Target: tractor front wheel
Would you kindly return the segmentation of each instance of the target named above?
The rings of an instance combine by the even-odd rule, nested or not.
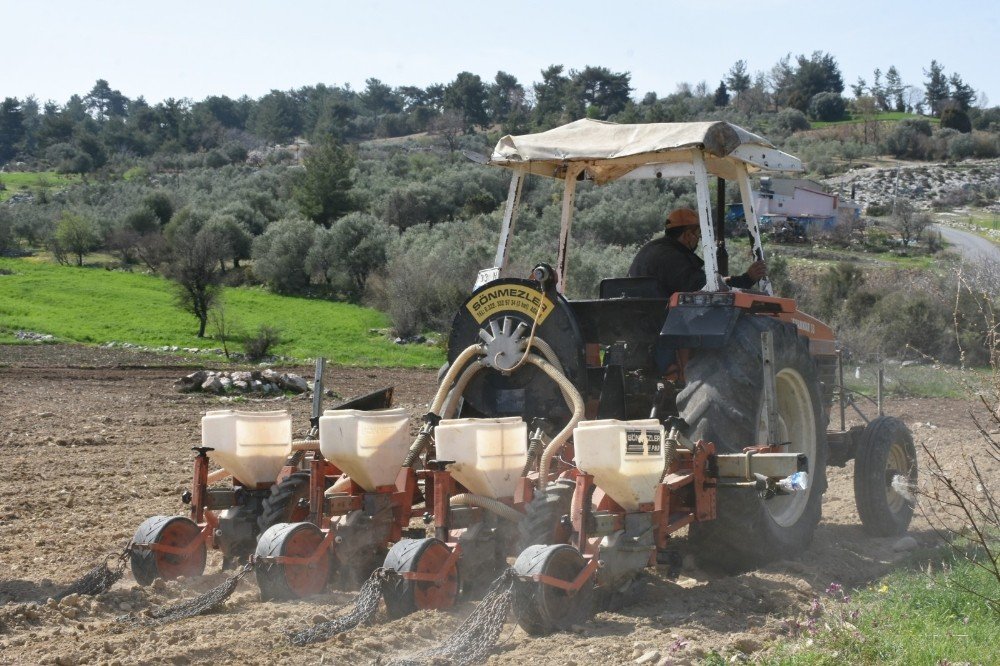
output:
[[[689,425],[688,437],[713,442],[718,453],[739,453],[743,448],[767,442],[766,411],[763,388],[762,333],[771,331],[773,338],[778,437],[784,452],[805,454],[808,460],[809,488],[766,500],[747,490],[721,489],[717,495],[717,519],[691,524],[689,539],[695,558],[703,565],[732,572],[744,570],[803,551],[809,544],[821,516],[822,496],[826,488],[826,416],[822,406],[820,384],[806,338],[799,336],[795,326],[766,316],[741,314],[726,345],[719,349],[693,349],[684,370],[686,384],[677,397],[678,412]]]
[[[515,575],[513,608],[517,622],[529,635],[541,636],[565,629],[586,620],[593,610],[593,580],[589,580],[574,593],[531,579],[537,575],[544,575],[568,582],[574,581],[587,564],[578,550],[567,544],[529,546],[519,555],[513,567]]]
[[[149,585],[157,578],[171,580],[183,576],[187,577],[200,576],[204,571],[207,555],[207,550],[198,525],[188,518],[180,516],[154,516],[143,522],[136,531],[130,556],[131,569],[136,580],[141,586]],[[186,552],[168,552],[147,546],[163,546],[173,549],[182,549]],[[189,551],[195,540],[200,542]]]
[[[256,576],[262,600],[279,600],[296,599],[321,593],[329,580],[331,563],[330,552],[325,552],[313,562],[296,563],[262,560],[256,568]],[[258,558],[292,557],[299,558],[309,558],[314,555],[324,539],[322,531],[311,522],[278,524],[268,529],[258,540],[256,554]]]
[[[384,588],[383,594],[390,617],[399,618],[416,611],[429,609],[442,610],[452,607],[459,592],[460,582],[457,563],[453,563],[440,581],[418,581],[401,578]],[[441,574],[452,552],[445,543],[435,538],[420,539],[402,539],[391,548],[385,560],[384,567],[400,573]]]
[[[884,537],[901,535],[906,532],[914,512],[914,501],[910,489],[915,488],[918,476],[916,454],[911,434],[903,422],[895,417],[882,416],[875,419],[864,428],[855,461],[854,483],[856,504],[865,532],[873,536]]]
[[[309,506],[302,506],[308,502],[310,481],[310,472],[295,472],[271,487],[269,496],[263,500],[260,514],[257,519],[258,530],[261,535],[273,526],[283,523],[295,523],[307,520],[309,513]]]
[[[522,552],[531,545],[548,545],[567,542],[571,532],[563,522],[563,517],[570,513],[575,484],[573,480],[561,479],[547,485],[544,493],[538,491],[527,505],[524,518],[518,523],[518,551]]]

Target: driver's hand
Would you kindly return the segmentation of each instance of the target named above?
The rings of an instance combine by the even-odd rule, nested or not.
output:
[[[767,268],[766,264],[763,260],[759,260],[750,265],[746,272],[747,274],[753,282],[757,282],[767,275]]]

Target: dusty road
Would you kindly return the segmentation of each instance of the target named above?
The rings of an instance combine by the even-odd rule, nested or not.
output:
[[[45,600],[108,553],[121,547],[147,515],[183,513],[178,495],[189,486],[191,446],[199,440],[199,415],[220,405],[219,398],[176,393],[172,382],[189,370],[184,359],[61,345],[57,346],[0,346],[0,433],[4,486],[0,502],[0,664],[251,664],[336,662],[381,663],[439,642],[475,605],[466,601],[454,613],[425,613],[390,622],[381,616],[376,626],[356,628],[328,642],[305,648],[291,646],[284,632],[311,625],[355,597],[353,592],[333,592],[295,603],[260,603],[253,580],[245,580],[220,612],[155,628],[136,628],[114,622],[122,612],[157,607],[195,594],[223,581],[218,555],[212,555],[204,578],[170,583],[158,589],[137,587],[129,574],[110,591],[74,606],[47,607]],[[713,576],[689,566],[677,584],[653,570],[643,601],[620,612],[602,613],[577,631],[534,640],[508,622],[491,663],[625,663],[654,648],[675,663],[693,663],[711,651],[756,654],[786,637],[785,619],[797,617],[832,582],[861,587],[888,571],[906,555],[893,551],[894,539],[868,539],[862,532],[853,506],[852,468],[844,469],[831,469],[823,519],[811,549],[801,558],[776,562],[760,570],[737,576]],[[956,463],[978,439],[967,414],[974,402],[910,399],[892,402],[888,409],[911,425],[918,447],[924,443]],[[395,383],[397,403],[418,415],[434,391],[435,372],[331,368],[326,384],[345,397]],[[299,398],[242,403],[241,409],[291,409],[297,437],[308,429],[309,399]],[[911,532],[922,544],[935,542],[926,522],[917,518]]]
[[[980,236],[944,225],[938,224],[931,226],[934,230],[940,232],[944,240],[953,245],[956,251],[962,256],[963,260],[977,264],[987,264],[1000,265],[1000,246]]]

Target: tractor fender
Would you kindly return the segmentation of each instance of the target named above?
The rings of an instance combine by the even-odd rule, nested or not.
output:
[[[659,348],[673,350],[686,349],[711,349],[724,347],[728,342],[743,309],[731,305],[709,304],[703,305],[686,304],[670,307],[659,335]]]

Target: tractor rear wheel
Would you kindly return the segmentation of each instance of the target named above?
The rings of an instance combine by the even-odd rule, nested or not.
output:
[[[570,530],[562,522],[562,518],[570,513],[573,494],[575,489],[575,482],[564,479],[548,484],[545,494],[537,492],[525,508],[525,516],[518,524],[519,538],[517,552],[521,552],[530,546],[564,543],[568,540]]]
[[[262,600],[284,600],[301,598],[323,592],[329,578],[331,562],[330,553],[326,552],[313,563],[285,563],[273,561],[262,561],[256,568],[255,573]],[[322,531],[311,522],[277,524],[267,530],[258,540],[256,554],[258,558],[276,557],[281,556],[307,558],[314,554],[324,539]]]
[[[794,494],[765,500],[749,491],[719,490],[716,520],[691,524],[689,541],[700,564],[729,571],[740,571],[803,551],[809,544],[821,516],[822,496],[826,488],[826,419],[814,362],[809,353],[808,340],[798,335],[795,326],[764,316],[741,314],[725,348],[692,350],[684,371],[687,384],[676,397],[679,414],[689,425],[689,438],[714,442],[718,453],[734,453],[767,440],[766,407],[764,403],[761,334],[770,330],[773,335],[775,380],[779,441],[789,443],[784,452],[805,454],[808,459],[809,487]]]
[[[383,587],[383,594],[390,617],[399,618],[416,611],[429,609],[442,610],[452,607],[459,593],[460,582],[457,561],[440,581],[416,581],[400,578],[393,584]],[[384,567],[400,573],[417,573],[438,574],[452,553],[445,543],[435,538],[419,539],[402,539],[391,548],[385,560]]]
[[[200,576],[204,571],[207,554],[207,550],[198,525],[188,518],[181,516],[154,516],[143,522],[136,531],[132,541],[139,546],[132,549],[130,556],[131,569],[136,580],[141,586],[149,585],[157,578],[169,580],[183,576],[187,577]],[[175,548],[187,548],[196,539],[200,542],[190,553],[186,554],[165,552],[141,547],[143,545],[157,545]]]
[[[310,479],[310,474],[306,472],[297,472],[288,476],[271,487],[270,495],[263,500],[260,514],[257,519],[258,533],[262,534],[275,525],[283,523],[296,523],[305,520],[309,513],[309,508],[299,505],[304,502],[308,502]]]
[[[913,515],[914,505],[913,499],[905,496],[893,483],[902,484],[909,488],[915,487],[918,475],[915,449],[911,434],[903,422],[894,417],[882,416],[875,419],[864,428],[855,461],[854,483],[856,504],[865,532],[873,536],[884,537],[901,535],[906,532]]]
[[[593,610],[593,580],[589,580],[574,594],[548,584],[531,580],[531,576],[544,575],[568,582],[573,581],[586,566],[586,562],[578,550],[567,544],[531,545],[519,555],[513,567],[515,574],[513,607],[517,622],[529,635],[540,636],[568,628],[585,620]]]

